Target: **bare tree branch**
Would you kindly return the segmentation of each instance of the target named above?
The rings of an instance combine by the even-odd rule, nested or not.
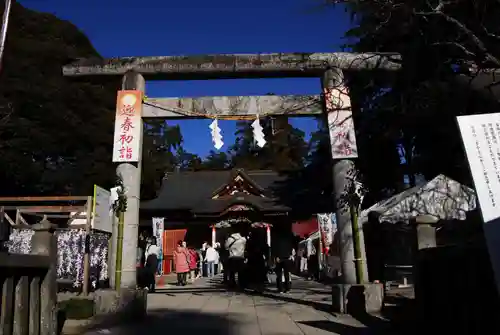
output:
[[[488,62],[490,66],[500,67],[500,60],[491,54],[481,39],[477,37],[475,33],[464,24],[455,18],[443,12],[442,10],[446,4],[450,2],[442,2],[432,11],[428,12],[424,12],[414,11],[414,14],[418,16],[437,16],[442,18],[447,22],[452,24],[461,32],[466,35],[469,39],[478,49],[484,56]]]

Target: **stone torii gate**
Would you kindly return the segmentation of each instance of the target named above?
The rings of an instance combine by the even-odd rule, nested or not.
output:
[[[351,105],[347,90],[344,84],[344,73],[356,71],[373,71],[385,75],[400,68],[400,56],[392,54],[316,53],[275,53],[273,54],[229,54],[193,56],[134,57],[107,59],[85,59],[63,67],[63,75],[71,77],[94,76],[122,76],[122,90],[132,90],[145,91],[145,80],[185,80],[263,78],[306,77],[317,77],[322,79],[323,94],[315,96],[279,96],[183,98],[149,99],[142,105],[142,118],[191,118],[241,116],[260,115],[315,115],[323,113],[327,114],[332,146],[334,192],[337,204],[336,211],[340,240],[343,280],[345,284],[357,284],[352,227],[348,206],[341,200],[350,181],[348,174],[354,164],[351,159],[358,157],[351,115]],[[128,205],[124,220],[124,236],[123,255],[136,255],[138,234],[141,170],[141,151],[134,160],[118,164],[117,172],[122,176],[127,195]],[[123,258],[122,271],[122,287],[136,287],[136,260],[133,256]],[[361,243],[361,255],[364,260],[364,243]],[[142,130],[138,140],[142,148]],[[366,280],[366,261],[363,265]]]

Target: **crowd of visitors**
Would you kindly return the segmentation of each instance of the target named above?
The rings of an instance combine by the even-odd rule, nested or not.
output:
[[[310,279],[318,279],[318,260],[316,248],[313,243],[295,245],[291,232],[278,232],[273,239],[271,248],[268,244],[264,229],[251,229],[244,235],[241,230],[231,230],[223,244],[217,243],[211,244],[206,242],[198,249],[187,245],[186,241],[178,241],[177,246],[173,253],[173,259],[174,271],[177,277],[177,285],[184,286],[202,276],[213,277],[223,271],[223,281],[230,289],[252,289],[261,292],[269,282],[269,274],[274,272],[276,276],[276,286],[279,293],[287,293],[291,288],[291,273],[295,272]],[[154,237],[145,238],[140,236],[138,262],[142,268],[138,279],[139,285],[146,288],[151,292],[155,292],[155,278],[161,257],[160,250]]]
[[[293,266],[293,258],[294,250],[291,236],[285,232],[278,233],[273,240],[272,247],[269,247],[264,231],[258,228],[252,230],[244,237],[240,231],[233,231],[224,242],[224,249],[226,253],[222,260],[225,269],[224,274],[224,281],[229,288],[250,289],[257,291],[262,291],[269,282],[269,273],[273,271],[276,273],[276,282],[277,288],[280,293],[285,293],[289,291],[291,287],[291,280],[290,276]]]

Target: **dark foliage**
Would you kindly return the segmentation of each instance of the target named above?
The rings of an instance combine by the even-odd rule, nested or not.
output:
[[[114,107],[119,80],[109,80],[98,83],[72,81],[62,76],[61,67],[79,58],[100,57],[87,38],[73,24],[58,19],[52,15],[34,12],[14,3],[12,11],[4,61],[0,77],[0,180],[2,184],[1,193],[12,195],[57,194],[91,194],[93,183],[108,187],[113,184],[115,177],[111,156],[114,115]]]
[[[422,175],[429,179],[442,172],[455,180],[470,184],[470,178],[456,122],[457,115],[484,113],[498,111],[498,95],[484,94],[485,83],[479,90],[468,82],[485,76],[487,69],[500,67],[499,56],[500,26],[495,22],[500,10],[500,4],[495,1],[478,0],[454,1],[414,1],[384,0],[378,1],[346,0],[333,2],[342,4],[351,15],[354,27],[346,33],[347,40],[346,49],[358,52],[398,52],[403,56],[402,70],[388,82],[377,81],[368,73],[358,74],[352,77],[350,83],[360,157],[357,164],[369,192],[365,201],[373,202],[402,189],[406,178],[411,186],[415,185],[417,176]],[[489,84],[496,84],[490,75]]]

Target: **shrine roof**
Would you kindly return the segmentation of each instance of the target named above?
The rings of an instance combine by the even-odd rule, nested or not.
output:
[[[193,210],[197,213],[201,214],[218,213],[224,214],[224,212],[236,205],[245,205],[259,211],[273,211],[286,212],[290,210],[290,208],[279,203],[279,199],[270,198],[266,198],[254,195],[250,195],[243,193],[235,193],[233,196],[221,199],[210,199],[202,201],[194,206]],[[238,212],[238,209],[234,210]]]
[[[245,204],[263,211],[286,211],[290,209],[280,203],[275,194],[275,190],[287,178],[274,171],[264,170],[250,170],[236,169],[224,171],[193,171],[168,173],[164,179],[157,198],[141,202],[141,210],[188,210],[195,213],[221,213],[229,207],[238,204]],[[222,191],[239,175],[246,183],[261,194],[252,194],[242,193],[238,190],[233,194],[218,198],[217,193]]]

